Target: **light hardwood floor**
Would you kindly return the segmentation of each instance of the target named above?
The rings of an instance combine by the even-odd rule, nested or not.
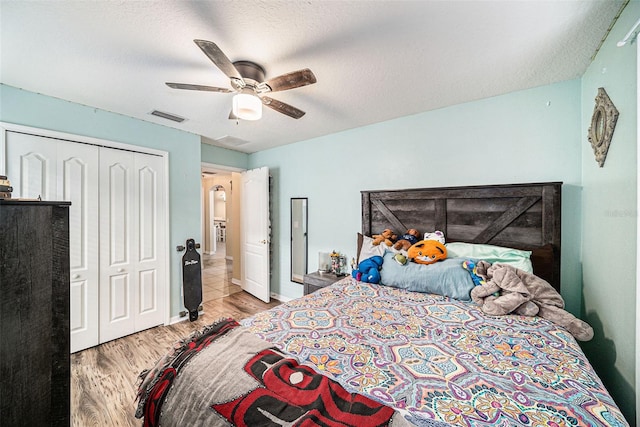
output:
[[[232,283],[233,269],[233,265],[231,260],[226,259],[226,246],[225,242],[217,242],[217,249],[215,253],[211,255],[203,253],[202,258],[203,269],[202,272],[202,279],[203,301],[207,301],[229,295],[242,290],[240,286]]]
[[[228,296],[208,301],[203,304],[205,313],[195,322],[185,321],[168,326],[160,326],[116,340],[71,355],[71,405],[72,425],[79,427],[99,426],[104,427],[140,426],[142,421],[134,417],[136,406],[135,398],[138,375],[145,369],[149,368],[164,354],[171,348],[174,342],[207,325],[223,317],[229,317],[239,320],[280,304],[280,301],[273,300],[267,304],[244,292],[239,292]]]

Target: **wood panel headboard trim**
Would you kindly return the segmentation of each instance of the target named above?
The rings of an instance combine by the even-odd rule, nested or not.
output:
[[[400,234],[411,228],[418,229],[421,233],[437,230],[443,231],[448,242],[455,241],[490,244],[528,250],[550,245],[553,251],[552,279],[548,281],[558,290],[560,286],[561,211],[561,182],[432,188],[395,190],[362,191],[362,233],[370,236],[389,228]]]

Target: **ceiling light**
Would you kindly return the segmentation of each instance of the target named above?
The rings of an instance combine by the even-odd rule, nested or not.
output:
[[[233,96],[233,106],[232,110],[234,115],[239,118],[245,120],[257,120],[261,118],[262,114],[262,101],[258,96],[246,93],[241,93]]]

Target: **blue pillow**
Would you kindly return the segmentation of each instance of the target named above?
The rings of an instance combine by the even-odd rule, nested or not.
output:
[[[450,258],[428,265],[419,264],[411,262],[401,265],[393,259],[394,253],[387,252],[383,258],[383,265],[381,271],[381,284],[388,286],[416,292],[439,294],[460,300],[470,301],[470,291],[474,288],[474,284],[469,274],[461,265],[467,258]]]

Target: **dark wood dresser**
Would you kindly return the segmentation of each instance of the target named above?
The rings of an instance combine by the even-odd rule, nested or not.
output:
[[[0,424],[8,426],[70,426],[70,328],[69,227],[69,202],[55,202],[0,200]]]

